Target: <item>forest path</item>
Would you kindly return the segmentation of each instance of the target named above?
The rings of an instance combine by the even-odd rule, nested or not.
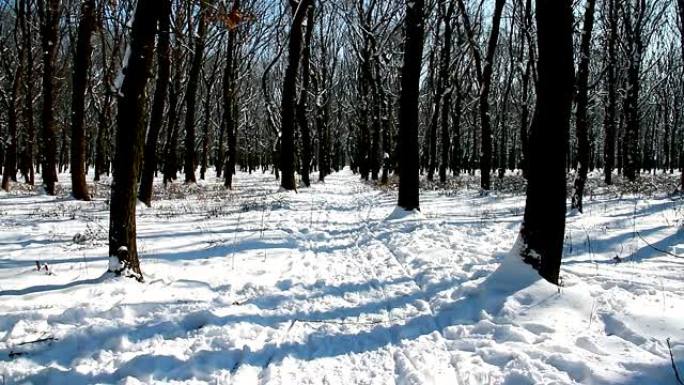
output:
[[[295,193],[281,193],[271,174],[237,174],[235,190],[227,193],[217,179],[194,186],[173,185],[155,191],[161,195],[152,208],[139,207],[138,233],[146,282],[142,284],[101,275],[106,268],[107,210],[106,195],[87,203],[38,195],[0,196],[0,372],[7,383],[78,384],[102,383],[317,384],[499,384],[553,383],[638,384],[648,379],[668,385],[669,356],[664,338],[672,337],[674,357],[684,356],[684,346],[676,337],[684,332],[676,310],[684,306],[681,259],[659,254],[634,237],[634,230],[660,248],[684,243],[678,227],[682,203],[666,199],[590,199],[584,216],[569,216],[563,274],[566,285],[561,292],[510,264],[501,264],[517,236],[525,197],[503,194],[480,195],[477,190],[421,192],[422,215],[396,215],[396,193],[373,188],[346,169]],[[35,261],[48,264],[51,275],[35,271]],[[611,262],[617,253],[626,263]]]

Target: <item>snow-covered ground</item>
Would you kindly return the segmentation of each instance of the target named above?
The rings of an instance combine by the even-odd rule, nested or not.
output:
[[[0,384],[180,383],[241,384],[676,384],[666,340],[670,337],[675,363],[684,371],[684,200],[665,197],[594,197],[586,203],[585,215],[569,215],[561,290],[542,281],[511,256],[524,207],[524,196],[517,194],[480,195],[476,190],[422,192],[422,214],[394,215],[396,192],[371,188],[346,170],[297,193],[280,193],[271,174],[237,174],[235,192],[225,192],[215,180],[190,187],[174,184],[152,208],[139,207],[138,233],[145,283],[106,276],[108,211],[103,184],[94,202],[76,202],[65,196],[56,198],[30,193],[0,195]],[[36,261],[49,267],[37,272]]]

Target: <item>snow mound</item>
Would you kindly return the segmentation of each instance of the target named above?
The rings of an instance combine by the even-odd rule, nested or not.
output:
[[[397,206],[394,209],[386,219],[387,221],[404,220],[419,220],[424,218],[424,217],[420,210],[415,209],[413,210],[407,210],[401,207]]]

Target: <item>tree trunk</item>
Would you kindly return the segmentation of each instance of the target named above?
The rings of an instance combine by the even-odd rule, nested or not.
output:
[[[489,96],[491,85],[491,79],[493,71],[493,61],[498,41],[500,22],[503,10],[505,4],[505,0],[496,0],[492,24],[492,29],[487,48],[484,66],[482,72],[479,98],[481,129],[482,136],[480,168],[481,170],[481,188],[485,190],[489,190],[490,186],[492,158],[492,137]]]
[[[77,45],[74,60],[72,108],[71,115],[72,120],[71,135],[71,174],[73,195],[76,200],[90,201],[90,195],[86,183],[86,140],[84,126],[85,104],[85,96],[88,80],[88,73],[91,62],[92,45],[91,39],[95,26],[95,0],[82,0],[81,5],[81,13],[78,31]]]
[[[579,212],[583,212],[583,198],[585,185],[589,168],[590,155],[589,124],[587,116],[588,103],[589,69],[591,50],[591,42],[594,20],[595,0],[588,0],[584,17],[583,31],[581,36],[580,57],[580,61],[578,66],[577,83],[576,108],[576,133],[578,145],[578,159],[579,165],[574,183],[574,189],[571,207],[578,210]]]
[[[130,271],[138,280],[142,280],[136,241],[136,223],[137,183],[143,151],[145,130],[145,112],[146,96],[145,89],[152,66],[157,22],[159,15],[158,2],[142,0],[137,3],[129,44],[130,55],[124,69],[125,74],[118,97],[118,109],[115,160],[110,205],[109,249],[110,259],[117,257],[122,269]]]
[[[682,57],[683,62],[684,60],[684,0],[678,0],[678,6],[680,34],[681,43]],[[684,172],[682,172],[680,184],[683,192],[684,190]],[[680,154],[684,153],[684,149],[680,149]],[[674,163],[674,160],[671,161]]]
[[[401,75],[401,90],[399,104],[399,172],[400,180],[398,206],[406,210],[419,210],[419,172],[418,123],[418,108],[420,85],[420,75],[421,71],[425,28],[424,23],[424,0],[406,0],[405,37],[403,65]]]
[[[481,56],[467,12],[464,1],[458,0],[470,46],[473,53],[480,88],[478,97],[479,101],[479,115],[481,126],[480,171],[481,169],[481,187],[484,191],[490,189],[491,176],[490,175],[492,159],[492,139],[489,97],[491,85],[491,79],[493,71],[493,61],[498,41],[500,22],[506,0],[496,0],[492,22],[492,28],[488,43],[483,68]]]
[[[6,191],[10,191],[10,182],[16,182],[17,162],[17,124],[18,126],[17,117],[19,91],[21,84],[21,66],[17,66],[15,71],[14,78],[12,82],[12,89],[10,97],[7,101],[8,125],[9,142],[5,149],[4,158],[4,168],[2,178],[2,189]]]
[[[228,144],[228,153],[224,155],[225,159],[224,170],[224,186],[229,189],[232,189],[232,184],[233,176],[235,172],[236,158],[237,117],[233,107],[236,103],[236,81],[234,53],[237,41],[237,30],[234,28],[230,28],[228,35],[226,65],[224,70],[222,95],[223,109],[223,125],[222,132],[225,132]],[[233,4],[233,12],[237,11],[240,5],[239,0],[235,0]]]
[[[163,118],[169,83],[170,71],[170,32],[171,0],[161,0],[160,15],[158,30],[157,59],[157,75],[154,98],[151,113],[149,128],[145,144],[143,165],[141,181],[139,189],[139,200],[144,203],[149,207],[151,203],[153,188],[154,175],[157,167],[157,152],[158,138],[163,122]]]
[[[308,94],[310,91],[310,75],[311,43],[314,24],[314,6],[312,0],[312,4],[308,8],[306,30],[301,61],[302,71],[302,82],[299,100],[296,107],[296,118],[302,137],[301,177],[303,182],[306,187],[310,187],[310,170],[312,150],[310,130],[307,116],[308,102]]]
[[[206,27],[206,0],[199,0],[199,23],[197,28],[195,46],[188,81],[186,93],[185,138],[185,154],[184,161],[185,183],[196,183],[195,169],[196,161],[195,143],[196,135],[195,120],[197,91],[199,84],[200,71],[202,66],[205,41]],[[188,18],[191,20],[192,16]]]
[[[35,181],[34,159],[35,129],[34,125],[33,96],[34,62],[32,49],[28,48],[32,46],[32,34],[31,5],[29,1],[25,0],[21,0],[20,3],[21,13],[20,11],[21,18],[20,23],[22,34],[23,43],[26,48],[24,52],[26,57],[25,70],[25,93],[23,113],[26,129],[26,133],[27,137],[22,158],[28,169],[27,174],[28,177],[26,181],[29,185],[34,185]]]
[[[568,132],[573,93],[574,79],[573,50],[573,17],[571,0],[536,0],[536,14],[538,34],[539,60],[538,64],[539,78],[537,90],[537,104],[531,131],[529,172],[526,205],[521,234],[524,247],[520,250],[525,261],[539,270],[540,275],[551,283],[559,284],[559,276],[563,247],[566,207],[566,183],[565,166],[568,138]]]
[[[289,51],[288,60],[284,77],[281,104],[281,121],[282,127],[280,159],[280,167],[282,175],[281,180],[281,188],[285,190],[296,190],[295,169],[295,149],[294,142],[295,120],[296,98],[296,85],[297,75],[299,71],[300,57],[302,46],[302,24],[312,0],[290,0],[290,4],[294,15],[291,27],[288,46]]]
[[[617,50],[616,50],[618,34],[617,30],[618,26],[616,0],[608,0],[608,24],[609,34],[608,39],[607,58],[608,62],[607,69],[607,99],[604,123],[604,182],[609,185],[612,184],[612,173],[615,166],[615,145],[617,128],[616,123],[617,97]]]
[[[58,38],[60,0],[39,0],[39,10],[41,14],[42,24],[43,74],[42,84],[43,102],[41,116],[43,149],[43,163],[41,172],[44,186],[48,195],[55,195],[55,186],[58,180],[56,171],[57,153],[57,142],[58,128],[56,124],[54,115],[55,103],[55,80],[57,75],[56,62],[59,43]]]
[[[447,178],[447,170],[449,166],[450,137],[449,128],[449,111],[451,107],[452,90],[450,86],[446,93],[442,87],[442,93],[443,103],[441,121],[441,159],[439,171],[440,182],[445,183]],[[443,43],[440,61],[440,77],[442,84],[446,84],[449,80],[449,75],[451,56],[452,39],[453,35],[452,19],[454,11],[454,2],[449,2],[448,9],[443,13],[444,31]],[[440,3],[442,7],[445,3]]]
[[[178,145],[178,132],[179,98],[181,91],[181,83],[183,63],[182,52],[178,36],[176,35],[176,44],[173,48],[172,56],[173,68],[173,75],[169,91],[169,112],[167,122],[167,135],[165,147],[163,180],[164,184],[171,182],[177,179],[178,163],[177,149]],[[176,28],[182,21],[177,20]]]
[[[624,175],[630,181],[635,181],[638,175],[640,168],[640,151],[639,146],[640,118],[639,103],[641,83],[640,80],[642,58],[644,46],[642,39],[643,18],[646,10],[642,8],[646,5],[643,0],[637,0],[637,6],[632,9],[630,8],[624,16],[627,33],[626,33],[628,61],[627,78],[627,88],[625,102],[626,123],[625,127],[624,144]],[[632,14],[636,11],[636,15]]]

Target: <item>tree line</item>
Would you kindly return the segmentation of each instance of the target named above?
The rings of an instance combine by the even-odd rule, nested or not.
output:
[[[230,190],[236,169],[271,171],[286,191],[309,184],[315,172],[320,180],[348,164],[362,179],[388,183],[392,173],[399,176],[399,207],[419,209],[419,174],[445,183],[450,175],[479,174],[483,191],[492,188],[492,178],[503,177],[508,170],[520,172],[528,179],[528,196],[523,235],[528,246],[527,259],[545,272],[544,255],[554,254],[559,266],[568,170],[575,170],[571,205],[581,211],[588,171],[600,168],[608,185],[617,173],[632,182],[643,172],[671,172],[684,166],[682,100],[684,73],[684,0],[584,0],[580,1],[528,0],[299,0],[277,1],[237,0],[140,0],[133,2],[42,0],[13,0],[0,4],[0,115],[2,188],[8,191],[19,178],[32,185],[38,172],[48,195],[57,193],[59,172],[70,171],[74,198],[90,200],[86,171],[92,169],[94,182],[112,172],[110,255],[128,254],[121,260],[141,278],[135,243],[135,202],[151,204],[154,175],[161,173],[165,184],[179,179],[189,184],[213,171]],[[557,281],[556,265],[544,274],[548,280]]]

